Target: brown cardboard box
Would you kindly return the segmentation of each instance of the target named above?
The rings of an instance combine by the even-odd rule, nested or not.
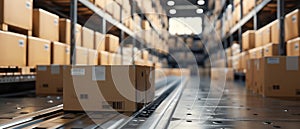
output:
[[[76,65],[87,65],[88,63],[88,49],[86,48],[80,47],[76,47]]]
[[[299,17],[300,19],[300,14],[299,9],[296,10],[286,15],[285,20],[285,41],[286,41],[296,38],[300,36],[300,22]]]
[[[93,49],[94,49],[94,31],[88,28],[84,27],[82,27],[82,46],[86,48]]]
[[[106,1],[108,0],[94,0],[95,5],[101,8],[102,9],[104,9],[106,5]]]
[[[254,59],[253,66],[254,67],[253,71],[253,75],[252,90],[253,92],[258,94],[262,94],[263,89],[262,82],[263,84],[264,76],[261,74],[259,74],[263,71],[262,66],[262,61],[260,60],[261,58],[259,59]]]
[[[241,53],[241,70],[246,70],[247,64],[247,60],[249,60],[249,52],[247,51],[245,51]]]
[[[71,32],[71,23],[69,19],[61,18],[59,20],[59,41],[64,43],[69,44],[71,43],[71,36],[70,38]],[[81,43],[81,33],[82,29],[81,25],[77,24],[76,27],[76,45],[78,46],[82,46]]]
[[[28,66],[33,66],[35,67],[37,65],[50,65],[51,61],[51,41],[34,37],[29,36],[28,39],[27,63]]]
[[[246,89],[252,91],[253,82],[253,78],[254,64],[254,60],[256,59],[249,59],[248,61],[247,59],[247,64],[246,71],[247,71],[245,76],[246,78]]]
[[[58,41],[59,39],[59,18],[57,15],[53,14],[50,13],[42,9],[34,9],[33,14],[33,35],[40,38],[46,39],[52,41]]]
[[[36,84],[36,94],[40,96],[55,95],[63,95],[63,69],[67,66],[57,65],[39,65],[38,67],[37,65]]]
[[[1,49],[0,54],[3,56],[0,56],[0,66],[26,66],[26,49],[27,45],[26,36],[19,34],[8,32],[6,32],[0,31],[0,47]]]
[[[264,48],[262,47],[258,47],[256,51],[256,58],[260,58],[264,57]]]
[[[271,42],[273,43],[277,43],[278,45],[279,41],[279,21],[277,20],[273,21],[275,22],[270,23],[271,27]]]
[[[66,45],[66,57],[67,61],[66,59],[66,64],[69,65],[70,63],[70,46],[68,45]]]
[[[287,56],[300,56],[299,43],[300,45],[300,37],[292,40],[289,40],[287,43]]]
[[[255,46],[256,48],[262,46],[263,44],[263,36],[262,38],[263,33],[263,29],[260,29],[256,31],[255,34]]]
[[[262,46],[267,44],[271,42],[271,26],[270,25],[266,25],[266,26],[262,28],[262,38],[261,36],[262,40]]]
[[[105,40],[105,49],[106,51],[114,53],[118,51],[119,47],[119,38],[113,35],[107,34]]]
[[[151,29],[150,28],[150,24],[147,20],[143,20],[142,23],[142,29],[147,30]]]
[[[279,45],[277,44],[271,43],[264,46],[264,57],[274,56],[278,56],[279,54]]]
[[[260,73],[263,77],[259,80],[263,80],[262,83],[263,90],[262,91],[263,96],[268,97],[300,97],[299,88],[300,90],[300,80],[298,79],[292,78],[294,77],[298,77],[300,76],[299,65],[300,61],[299,57],[290,57],[277,56],[273,57],[266,57],[260,60],[262,63]]]
[[[145,61],[149,60],[149,52],[146,50],[142,50],[142,54],[141,55],[142,57],[141,58]]]
[[[103,51],[105,51],[105,36],[101,33],[99,32],[95,32],[95,44],[94,49],[98,51],[98,52]]]
[[[115,53],[108,53],[108,65],[115,65]]]
[[[99,57],[98,62],[98,64],[101,65],[108,65],[109,64],[108,60],[109,56],[108,58],[108,52],[104,51],[100,51],[99,54],[98,59]]]
[[[254,48],[255,48],[255,32],[254,30],[250,30],[246,32],[245,32],[242,37],[243,37],[243,46],[242,46],[244,51],[247,50]]]
[[[152,77],[150,71],[151,71],[150,67],[134,66],[73,66],[75,67],[69,66],[64,70],[63,75],[63,84],[64,92],[63,96],[64,110],[67,111],[111,111],[130,112],[134,112],[141,108],[146,104],[152,101],[154,96],[154,77]],[[127,79],[115,77],[116,76],[128,77],[128,81]],[[87,88],[86,85],[90,85]],[[149,90],[145,92],[148,88]],[[138,90],[139,92],[135,92]]]
[[[120,54],[116,54],[115,57],[114,61],[115,59],[115,64],[118,65],[122,65],[122,56]]]
[[[10,0],[0,0],[0,24],[6,24],[10,25],[27,30],[32,30],[32,20],[33,0],[18,0],[18,2]],[[23,15],[20,15],[21,14]]]
[[[89,52],[88,56],[89,54],[88,59],[88,65],[98,65],[98,54],[97,50],[89,49],[88,50]]]
[[[59,42],[52,42],[51,47],[52,45],[51,50],[51,64],[62,65],[68,65],[68,63],[66,63],[70,60],[69,56],[70,58],[70,52],[67,47],[67,45]]]

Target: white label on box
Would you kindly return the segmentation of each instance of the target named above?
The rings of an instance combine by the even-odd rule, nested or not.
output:
[[[297,50],[299,49],[299,44],[298,43],[294,45],[294,49]]]
[[[31,3],[32,2],[28,1],[26,3],[26,8],[30,9],[31,7]]]
[[[95,81],[103,81],[107,78],[104,77],[106,76],[105,72],[106,68],[103,66],[95,66],[93,67],[92,68],[92,80]]]
[[[39,71],[46,71],[47,69],[47,67],[45,66],[38,66],[37,69]]]
[[[67,47],[65,51],[68,55],[69,53],[69,49]]]
[[[298,57],[294,56],[296,57],[287,57],[286,60],[286,70],[291,71],[298,71],[299,67],[298,69],[299,66],[298,63],[299,65],[298,61]]]
[[[296,23],[297,19],[297,16],[294,15],[292,18],[292,22],[295,23]]]
[[[44,46],[45,51],[48,51],[49,50],[49,46],[50,45],[46,44]]]
[[[54,24],[57,25],[58,25],[58,19],[54,19]]]
[[[60,74],[60,66],[56,65],[52,65],[51,68],[51,74]]]
[[[265,51],[267,54],[269,52],[269,48],[266,48]]]
[[[279,64],[280,62],[279,58],[268,58],[267,61],[268,64]]]
[[[18,42],[20,47],[24,47],[24,40],[19,40]]]
[[[260,62],[257,58],[256,62],[256,66],[258,71],[260,68]]]
[[[71,75],[76,76],[84,76],[85,74],[85,69],[81,68],[72,68],[71,71]]]

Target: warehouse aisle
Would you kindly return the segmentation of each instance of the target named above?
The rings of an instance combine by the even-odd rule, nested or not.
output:
[[[218,128],[223,129],[227,128],[250,129],[270,129],[274,128],[297,129],[300,127],[300,105],[299,100],[291,99],[286,99],[264,98],[246,91],[244,86],[240,83],[234,82],[227,82],[226,86],[223,92],[223,95],[221,99],[217,98],[206,98],[209,93],[209,88],[210,82],[209,78],[205,78],[201,79],[200,90],[197,97],[195,93],[198,89],[195,82],[198,78],[191,78],[187,86],[184,91],[171,120],[169,127],[171,129],[180,129],[184,128],[193,129],[213,129]],[[214,103],[218,103],[219,100],[219,104],[214,111]]]

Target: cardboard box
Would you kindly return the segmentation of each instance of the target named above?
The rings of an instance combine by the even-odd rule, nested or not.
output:
[[[23,35],[10,32],[6,32],[0,31],[0,46],[1,50],[0,53],[2,56],[0,56],[0,66],[26,66],[26,49],[27,45],[26,36]]]
[[[65,44],[58,42],[52,42],[51,47],[52,45],[51,50],[51,64],[62,65],[67,65],[70,63],[68,63],[70,59],[70,51],[66,44]]]
[[[264,55],[264,51],[263,47],[257,47],[259,48],[254,48],[250,50],[249,51],[249,58],[251,59],[255,59],[262,58]]]
[[[265,45],[264,48],[264,57],[275,56],[279,56],[279,44],[270,43],[270,44]]]
[[[115,54],[115,58],[114,58],[116,66],[117,65],[122,65],[122,56],[119,54]]]
[[[99,32],[95,32],[95,44],[94,49],[98,51],[98,52],[103,51],[105,51],[105,38],[104,34],[103,34]]]
[[[300,19],[300,14],[299,9],[296,10],[286,15],[285,20],[285,41],[286,41],[296,38],[300,36],[300,22],[299,17]]]
[[[299,93],[300,85],[300,80],[298,79],[292,78],[300,76],[299,65],[299,57],[290,57],[276,56],[274,57],[267,57],[260,59],[261,65],[260,64],[259,69],[260,67],[259,74],[263,77],[259,79],[262,80],[261,87],[262,85],[262,95],[265,97],[300,97],[300,91]]]
[[[39,65],[38,67],[37,65],[36,84],[36,95],[40,96],[55,95],[63,95],[63,70],[65,66],[59,65]]]
[[[115,53],[108,53],[108,65],[115,65]]]
[[[247,64],[246,69],[247,73],[246,71],[245,76],[246,82],[245,82],[246,84],[246,89],[252,91],[252,88],[254,84],[253,83],[253,78],[254,64],[254,59],[249,59],[248,61],[247,59]]]
[[[32,16],[33,4],[33,0],[18,0],[18,2],[10,0],[0,0],[0,24],[6,24],[20,28],[27,30],[32,30]],[[20,15],[21,14],[23,15]]]
[[[33,35],[40,38],[46,39],[52,41],[59,41],[59,17],[56,15],[48,12],[42,9],[34,9],[33,14]]]
[[[150,28],[150,24],[147,20],[143,20],[142,23],[142,29],[147,30],[151,29]]]
[[[241,67],[241,70],[245,71],[247,66],[247,60],[249,60],[249,52],[247,51],[243,52],[241,54],[241,60],[240,58],[241,62],[240,66],[241,65],[240,69]]]
[[[84,27],[82,27],[82,46],[86,48],[93,49],[94,49],[94,31],[88,28]]]
[[[39,38],[29,36],[27,43],[28,41],[27,61],[27,65],[30,66],[43,65],[50,65],[51,61],[51,41]]]
[[[109,64],[108,59],[109,58],[108,55],[109,53],[105,51],[100,51],[99,53],[98,60],[98,64],[101,65],[108,65]]]
[[[256,31],[255,34],[255,46],[256,48],[262,46],[263,44],[263,36],[262,38],[263,34],[263,29],[260,29]]]
[[[86,48],[80,47],[76,47],[76,65],[87,65],[88,63],[88,49]]]
[[[141,52],[142,54],[141,55],[142,57],[141,58],[145,61],[149,60],[149,52],[146,50],[142,50]]]
[[[271,27],[271,42],[273,43],[277,43],[278,45],[279,41],[279,21],[277,20],[273,21],[275,22],[270,23]]]
[[[130,112],[134,112],[138,110],[148,103],[152,101],[154,97],[154,77],[151,73],[152,68],[148,67],[136,66],[73,66],[69,66],[64,70],[63,75],[63,83],[64,91],[63,98],[64,108],[63,106],[64,111],[109,111]],[[127,79],[114,77],[116,76],[128,77]],[[86,85],[90,85],[87,88]]]
[[[270,25],[266,25],[266,26],[262,28],[262,38],[261,36],[262,40],[262,46],[267,44],[271,43],[271,26]]]
[[[257,94],[262,94],[263,90],[263,88],[262,84],[264,80],[263,76],[264,78],[263,74],[260,74],[260,73],[262,69],[261,66],[262,68],[262,61],[259,59],[254,59],[253,66],[254,67],[253,71],[252,75],[253,73],[252,91]]]
[[[98,65],[98,54],[97,50],[89,49],[88,48],[89,53],[88,60],[88,65]]]
[[[289,40],[287,43],[287,56],[300,56],[299,43],[300,45],[300,37],[292,40]]]
[[[243,39],[242,38],[243,42],[243,46],[242,46],[244,51],[247,50],[254,48],[255,48],[255,32],[254,30],[250,30],[246,32],[245,32],[242,37]]]
[[[71,43],[71,23],[69,19],[61,18],[59,20],[59,41],[64,43],[69,44]],[[77,24],[76,27],[76,45],[78,46],[82,46],[81,43],[81,33],[82,29],[81,25]]]
[[[106,51],[114,53],[118,51],[119,47],[119,38],[113,35],[107,34],[105,37],[105,49]]]

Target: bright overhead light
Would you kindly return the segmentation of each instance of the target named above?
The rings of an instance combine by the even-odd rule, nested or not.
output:
[[[176,10],[174,9],[170,9],[169,12],[171,14],[176,14]]]
[[[205,3],[205,1],[203,0],[198,0],[197,3],[199,5],[204,5]]]
[[[205,11],[202,9],[197,9],[196,12],[197,14],[201,14]]]
[[[173,1],[168,1],[167,4],[169,6],[174,6],[175,4],[175,2]]]

